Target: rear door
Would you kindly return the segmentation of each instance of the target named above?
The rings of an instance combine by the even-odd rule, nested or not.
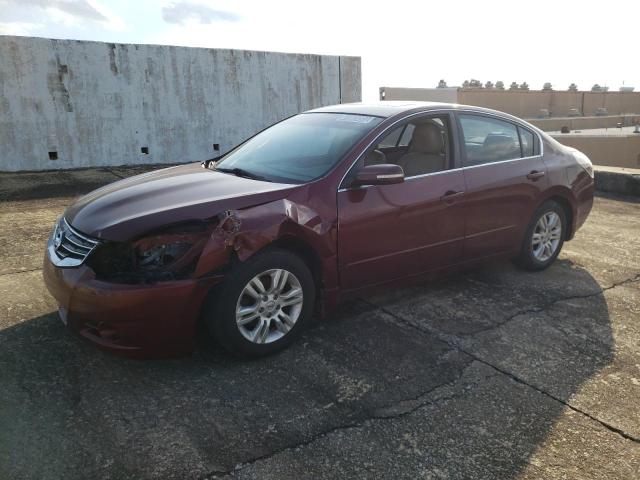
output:
[[[345,290],[352,290],[432,270],[461,260],[464,235],[464,179],[462,171],[455,163],[457,149],[452,141],[453,115],[447,113],[415,117],[397,126],[382,136],[356,164],[350,174],[368,163],[401,163],[411,154],[413,174],[406,177],[403,183],[387,185],[373,185],[349,188],[349,174],[337,195],[338,213],[338,247],[341,284]],[[415,138],[403,140],[409,131],[412,138],[415,126],[426,123],[438,125],[442,132],[442,144],[438,147]],[[435,168],[441,157],[441,168]],[[421,172],[421,160],[425,166]]]
[[[546,167],[542,159],[538,135],[523,126],[492,115],[457,113],[463,152],[462,156],[466,195],[466,224],[464,253],[465,261],[517,250],[527,225],[547,186]]]

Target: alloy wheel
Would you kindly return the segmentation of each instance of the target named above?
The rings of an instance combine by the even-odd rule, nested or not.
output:
[[[294,326],[298,320],[302,311],[303,301],[303,292],[299,279],[292,273],[283,269],[271,269],[254,276],[246,285],[239,296],[236,308],[236,322],[239,330],[246,339],[256,344],[267,344],[278,340],[286,335]]]
[[[556,252],[560,243],[562,232],[562,223],[559,215],[555,211],[550,211],[543,214],[539,219],[535,226],[532,238],[532,251],[534,258],[541,262],[547,262]]]

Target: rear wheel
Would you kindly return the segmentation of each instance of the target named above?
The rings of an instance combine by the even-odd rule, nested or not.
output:
[[[566,228],[566,215],[563,207],[556,202],[551,200],[543,203],[536,211],[526,231],[517,264],[529,270],[542,270],[550,266],[557,257],[563,245]]]
[[[256,357],[273,353],[289,345],[299,334],[312,317],[315,298],[315,286],[312,274],[303,260],[288,251],[277,249],[269,249],[237,265],[227,276],[217,290],[205,313],[205,319],[210,331],[219,343],[230,352],[238,355]]]

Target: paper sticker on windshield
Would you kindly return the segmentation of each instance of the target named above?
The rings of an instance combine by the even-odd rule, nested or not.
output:
[[[347,122],[363,124],[367,124],[371,122],[375,117],[360,115],[346,114],[342,114],[338,116],[337,121],[343,122]]]

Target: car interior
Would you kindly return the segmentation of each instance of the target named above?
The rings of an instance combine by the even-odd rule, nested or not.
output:
[[[406,178],[440,171],[448,169],[450,154],[450,144],[446,117],[431,117],[426,119],[419,119],[396,128],[380,142],[365,158],[365,165],[384,164],[396,164],[402,167]]]
[[[506,134],[497,132],[499,133],[491,133],[486,136],[483,141],[477,143],[466,139],[465,143],[467,154],[466,166],[480,165],[485,163],[512,159],[520,157],[520,145],[518,139]]]

